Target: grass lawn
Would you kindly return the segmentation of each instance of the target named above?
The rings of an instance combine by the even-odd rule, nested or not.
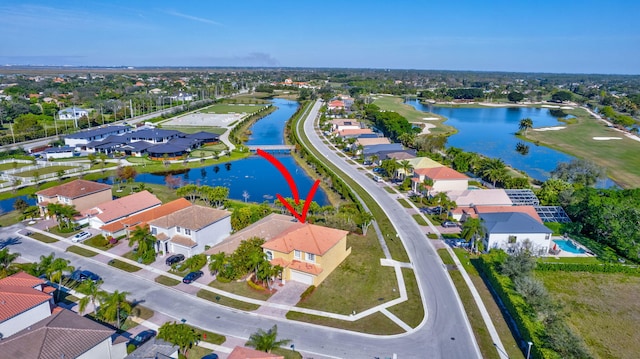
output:
[[[361,319],[353,322],[345,321],[324,317],[294,312],[288,312],[286,316],[287,319],[307,322],[319,325],[337,328],[370,334],[387,335],[399,334],[404,333],[404,330],[382,313],[378,312]]]
[[[568,314],[566,320],[572,328],[574,332],[582,337],[590,351],[599,358],[637,358],[640,350],[637,327],[640,322],[640,302],[637,297],[640,292],[640,276],[621,274],[574,272],[540,272],[535,273],[537,277],[541,279],[554,298],[563,303],[565,308],[564,312]]]
[[[166,286],[174,286],[180,283],[181,283],[181,281],[167,276],[161,275],[154,279],[155,282],[162,284]]]
[[[0,225],[1,227],[5,227],[18,223],[20,218],[22,214],[18,211],[15,210],[5,213],[0,216]]]
[[[108,262],[109,265],[127,272],[136,272],[140,270],[141,268],[135,265],[130,264],[127,262],[122,261],[117,259],[113,259]]]
[[[444,124],[445,118],[441,116],[416,110],[413,106],[403,103],[403,99],[401,97],[391,96],[378,96],[378,98],[372,103],[378,106],[383,110],[396,112],[407,119],[409,122],[430,123],[437,126],[430,129],[430,133],[437,134],[452,134],[458,131],[454,128]],[[441,119],[439,120],[424,120],[425,117],[436,117]]]
[[[45,235],[40,233],[32,233],[30,236],[30,237],[45,243],[53,243],[58,242],[58,240]]]
[[[148,183],[144,183],[144,189],[154,194],[159,199],[164,203],[177,199],[178,197],[175,189],[171,189],[164,185]],[[119,185],[113,185],[112,192],[113,196],[118,197],[122,197],[127,196],[133,193],[132,189],[135,188],[141,189],[140,184],[144,182],[134,182],[130,183],[126,183],[122,185],[122,191],[118,193]]]
[[[413,270],[406,268],[402,268],[403,275],[408,296],[408,300],[402,303],[389,308],[387,309],[400,319],[413,328],[416,328],[422,321],[424,317],[424,308],[422,304],[418,285]]]
[[[412,216],[417,223],[422,226],[427,226],[428,224],[422,217],[420,214],[414,214]]]
[[[228,129],[216,126],[177,126],[173,125],[171,126],[167,125],[163,125],[161,129],[173,130],[177,130],[189,134],[200,132],[202,131],[221,135]]]
[[[590,116],[583,109],[564,110],[568,113],[578,117],[564,129],[556,131],[535,131],[531,130],[527,132],[527,139],[572,155],[590,160],[607,169],[607,174],[623,188],[634,188],[640,180],[640,157],[636,155],[640,150],[640,143],[628,138],[612,128],[608,128],[604,123]],[[622,138],[617,140],[593,140],[593,137],[617,137]]]
[[[243,302],[216,294],[207,290],[201,290],[197,292],[197,296],[199,297],[221,305],[238,309],[246,311],[252,311],[257,310],[260,306],[255,304]]]
[[[37,171],[39,176],[40,176],[51,173],[56,173],[59,171],[64,170],[64,171],[75,168],[77,168],[73,166],[69,166],[55,165],[56,166],[51,166],[49,167],[32,170],[17,173],[14,175],[21,177],[33,177]]]
[[[558,263],[567,263],[590,264],[601,264],[604,263],[596,257],[561,257],[557,258],[553,257],[543,257],[538,259],[539,262]]]
[[[168,173],[174,171],[205,167],[213,165],[220,165],[247,157],[251,155],[251,153],[247,152],[242,153],[234,151],[228,156],[222,156],[216,160],[212,159],[207,159],[203,162],[197,161],[190,162],[185,165],[184,163],[171,163],[166,167],[161,160],[150,160],[138,157],[129,157],[126,159],[132,163],[137,163],[136,170],[139,173]]]
[[[349,234],[347,245],[353,251],[337,269],[309,296],[303,301],[298,303],[299,307],[307,308],[342,314],[349,314],[353,311],[360,312],[377,305],[399,297],[397,290],[397,282],[393,268],[380,266],[380,258],[384,257],[376,238],[375,231],[371,230],[364,236]]]
[[[456,288],[472,328],[475,337],[480,349],[483,358],[500,358],[499,354],[493,344],[491,337],[473,297],[460,271],[457,269],[449,269],[448,272]],[[453,266],[454,262],[446,249],[438,249],[439,255],[447,266]]]
[[[495,328],[509,357],[513,359],[524,359],[524,354],[519,348],[516,340],[511,331],[503,314],[486,284],[473,265],[473,261],[478,257],[469,254],[466,250],[459,248],[455,248],[454,251],[471,279],[483,302],[493,322]]]
[[[208,284],[211,287],[215,288],[246,297],[266,301],[272,295],[265,291],[259,291],[250,287],[245,281],[237,282],[238,281],[233,281],[229,283],[223,283],[215,280]]]
[[[68,238],[82,231],[83,230],[72,230],[74,229],[70,227],[71,231],[67,232],[60,231],[59,227],[57,226],[53,226],[48,229],[50,233],[63,237]]]
[[[252,113],[257,111],[264,107],[264,105],[246,104],[240,104],[218,103],[200,110],[200,112],[205,113],[227,114],[230,113]]]
[[[92,257],[98,254],[98,253],[81,247],[74,245],[72,245],[66,249],[67,252],[71,252],[85,257]]]
[[[272,349],[271,353],[274,354],[282,356],[286,359],[302,359],[302,355],[298,352],[283,348],[279,347],[280,348],[276,348]]]
[[[399,200],[398,198],[398,202],[405,208],[412,208],[411,204],[409,202],[404,199],[400,198]]]
[[[32,165],[31,163],[11,162],[6,163],[0,164],[0,171],[4,171],[16,168],[20,168]]]

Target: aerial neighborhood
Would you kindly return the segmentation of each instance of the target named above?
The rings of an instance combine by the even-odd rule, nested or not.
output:
[[[594,108],[623,96],[606,87],[627,82],[596,76],[581,88],[562,76],[549,75],[545,82],[528,74],[475,74],[473,86],[465,74],[390,71],[322,70],[243,71],[227,70],[165,72],[132,68],[120,71],[67,69],[61,73],[0,74],[1,106],[12,126],[0,136],[4,146],[0,155],[0,237],[0,358],[234,358],[416,358],[420,357],[573,358],[605,357],[579,316],[565,310],[566,290],[584,279],[592,298],[606,297],[624,285],[639,289],[637,231],[627,224],[638,204],[633,163],[603,169],[604,158],[582,156],[597,145],[614,152],[603,138],[619,136],[618,142],[635,151],[640,145],[635,125],[625,127],[614,121],[627,113],[620,104],[612,114]],[[37,105],[42,114],[17,114],[17,103]],[[593,131],[589,144],[562,135],[587,131]],[[583,295],[570,306],[603,309]],[[560,153],[558,141],[572,141],[574,152]],[[635,313],[634,303],[614,303],[617,310]],[[459,121],[470,113],[483,121]],[[601,290],[592,283],[618,283]],[[83,91],[62,91],[72,85]],[[627,357],[621,350],[611,357]],[[118,97],[103,99],[116,90]]]

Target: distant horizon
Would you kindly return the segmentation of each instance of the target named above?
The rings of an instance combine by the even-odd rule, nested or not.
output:
[[[144,1],[112,0],[108,2],[61,0],[22,0],[0,5],[0,25],[3,35],[0,63],[21,66],[158,67],[354,68],[531,73],[640,75],[640,24],[637,20],[640,1],[612,0],[605,3],[594,0],[566,0],[560,3],[550,0],[531,2],[461,0],[448,2],[370,0],[366,2],[326,0],[322,2],[245,0],[237,2],[213,1],[177,2],[168,0]]]
[[[45,65],[23,64],[2,64],[0,67],[0,73],[4,70],[12,68],[21,69],[21,68],[46,69],[66,69],[70,70],[79,69],[131,70],[142,69],[182,69],[186,70],[191,69],[246,69],[257,70],[261,69],[270,70],[363,70],[389,71],[450,72],[490,73],[533,74],[566,75],[590,75],[613,76],[640,76],[639,74],[580,72],[549,72],[527,71],[476,70],[425,69],[409,68],[385,68],[363,67],[315,67],[293,66],[227,66],[223,65],[217,66],[197,66],[175,65],[168,65],[164,66],[160,65],[135,66],[131,65],[115,65],[111,66],[105,65]]]

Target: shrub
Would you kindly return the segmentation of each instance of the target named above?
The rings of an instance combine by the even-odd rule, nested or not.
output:
[[[184,270],[188,268],[189,271],[195,271],[199,270],[206,265],[207,261],[206,255],[202,254],[198,254],[191,257],[186,260],[185,261],[180,269]]]
[[[254,283],[252,279],[249,279],[246,281],[249,286],[254,289],[260,291],[265,291],[265,288],[255,283]]]
[[[620,273],[640,275],[640,267],[617,264],[592,264],[570,263],[551,263],[543,262],[537,264],[536,270],[543,271],[559,271],[578,272],[601,273]]]
[[[127,347],[127,354],[131,354],[132,352],[136,350],[136,346],[133,344],[128,344]]]
[[[316,287],[314,285],[310,285],[300,296],[300,299],[303,300],[304,300],[315,291]]]

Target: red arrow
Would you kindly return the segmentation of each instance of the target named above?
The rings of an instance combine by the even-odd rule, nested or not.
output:
[[[293,178],[289,172],[280,161],[268,153],[258,148],[256,153],[266,159],[278,169],[288,182],[288,184],[291,189],[295,204],[299,204],[300,201],[296,184]],[[280,194],[275,194],[280,201],[301,223],[305,222],[306,217],[311,201],[315,194],[321,180],[316,180],[307,196],[301,213],[299,215],[292,205],[285,200]]]

